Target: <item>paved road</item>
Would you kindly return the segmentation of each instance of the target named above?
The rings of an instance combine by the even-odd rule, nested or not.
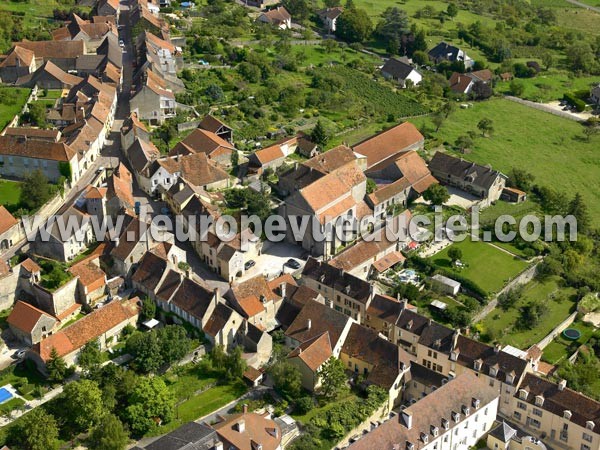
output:
[[[600,7],[596,7],[588,5],[584,3],[574,0],[565,0],[568,2],[574,5],[590,10],[600,13]]]

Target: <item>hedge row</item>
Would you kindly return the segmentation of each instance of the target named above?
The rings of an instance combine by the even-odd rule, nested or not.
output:
[[[563,97],[563,99],[576,108],[578,112],[581,112],[585,110],[586,104],[584,101],[579,98],[573,93],[565,93]]]

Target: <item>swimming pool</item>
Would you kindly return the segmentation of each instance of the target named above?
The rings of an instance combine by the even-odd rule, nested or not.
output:
[[[13,396],[6,388],[2,387],[1,389],[0,387],[0,404],[1,404],[13,398]]]

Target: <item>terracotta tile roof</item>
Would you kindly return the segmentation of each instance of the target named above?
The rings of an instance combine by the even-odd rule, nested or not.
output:
[[[4,135],[13,136],[24,136],[30,139],[35,139],[46,140],[54,142],[58,141],[61,134],[59,130],[48,129],[44,129],[25,127],[8,127],[5,131]]]
[[[36,273],[41,271],[41,269],[32,259],[28,258],[27,259],[23,261],[20,265],[30,273]]]
[[[0,205],[0,234],[4,233],[20,222],[2,205]]]
[[[469,88],[474,81],[468,74],[464,74],[453,72],[449,80],[449,84],[452,91],[459,93],[466,93]]]
[[[320,368],[322,364],[326,362],[333,354],[328,332],[325,332],[302,343],[288,354],[287,358],[298,358],[304,362],[308,368],[315,372]]]
[[[279,425],[274,421],[256,413],[243,413],[229,416],[223,421],[212,426],[224,443],[224,448],[234,448],[238,450],[256,450],[260,444],[262,450],[275,450],[280,448],[282,434]],[[245,425],[243,432],[238,431],[237,425],[242,419]]]
[[[358,153],[367,157],[367,167],[369,168],[395,155],[423,142],[424,138],[423,136],[414,125],[408,122],[405,122],[373,136],[353,146],[353,150]]]
[[[155,162],[164,168],[170,173],[180,172],[184,179],[193,185],[198,186],[206,186],[217,182],[224,181],[229,179],[229,174],[207,158],[207,154],[203,153],[195,153],[188,155],[176,157],[161,158]]]
[[[357,267],[370,261],[374,263],[376,259],[381,253],[386,252],[397,245],[397,240],[388,240],[385,232],[381,232],[381,238],[370,240],[362,240],[350,247],[340,253],[328,262],[332,266],[346,271],[350,271]]]
[[[263,374],[261,371],[251,366],[248,366],[246,370],[244,371],[243,376],[245,378],[252,382],[254,382],[260,378]]]
[[[232,285],[231,290],[234,298],[247,318],[250,318],[264,311],[266,302],[279,300],[281,298],[271,290],[267,281],[261,274],[240,283],[236,283]]]
[[[270,23],[277,24],[282,23],[291,19],[290,13],[282,6],[273,9],[268,11],[262,14],[261,16],[267,19]]]
[[[137,304],[139,300],[137,297],[132,299],[122,301],[114,300],[103,307],[94,311],[71,325],[44,339],[40,343],[35,345],[33,350],[38,353],[44,362],[48,361],[53,348],[56,348],[59,356],[65,356],[79,349],[89,342],[97,338],[120,324],[137,316],[139,312]]]
[[[226,305],[222,303],[218,303],[215,308],[213,312],[204,326],[203,331],[210,336],[215,337],[223,328],[226,325],[230,318],[234,313],[234,311]]]
[[[377,260],[373,263],[373,267],[377,272],[381,273],[390,268],[396,264],[400,263],[404,263],[406,258],[402,255],[402,253],[398,251],[395,251]]]
[[[365,313],[371,317],[376,317],[388,323],[395,324],[405,306],[405,302],[401,302],[394,298],[384,295],[376,294],[370,303]]]
[[[487,82],[491,81],[493,78],[493,73],[488,69],[484,69],[482,70],[470,72],[470,75],[475,78],[482,81]]]
[[[463,425],[455,424],[451,413],[456,412],[460,414],[459,424],[467,418],[462,413],[463,405],[473,409],[473,399],[479,399],[479,408],[483,408],[499,396],[498,390],[489,386],[485,380],[478,378],[471,372],[465,372],[407,408],[397,416],[390,419],[368,433],[364,434],[361,439],[352,444],[347,448],[352,450],[397,449],[407,449],[407,442],[411,443],[417,448],[422,443],[421,438],[422,433],[431,437],[431,426],[438,427],[440,435],[445,431],[442,426],[442,419],[447,419],[454,427]],[[412,416],[412,425],[409,429],[403,421],[404,414]]]
[[[169,98],[175,99],[175,94],[171,90],[166,88],[165,82],[159,76],[154,74],[151,70],[147,70],[147,77],[145,85],[154,92],[158,95]]]
[[[327,332],[328,332],[332,347],[336,346],[348,322],[353,320],[344,314],[315,301],[310,301],[305,305],[286,331],[285,335],[301,343]],[[308,326],[310,319],[310,329]]]
[[[109,178],[107,183],[108,187],[108,193],[107,198],[109,199],[116,197],[127,207],[132,208],[134,204],[133,188],[131,179],[131,175],[128,170],[122,178],[118,174],[114,174]]]
[[[71,274],[79,279],[83,286],[87,287],[88,292],[92,292],[106,285],[106,275],[99,266],[90,261],[83,261],[72,266],[69,270]]]
[[[28,49],[19,46],[15,46],[9,53],[5,59],[0,62],[0,67],[14,67],[20,65],[30,66],[35,57],[34,52]]]
[[[343,7],[337,6],[339,7],[333,7],[324,9],[317,12],[318,16],[322,18],[328,18],[332,20],[335,19],[340,16],[343,11]]]
[[[52,59],[71,58],[73,59],[84,54],[85,52],[85,44],[83,40],[71,41],[28,41],[24,40],[19,42],[14,43],[14,47],[19,47],[33,52],[36,58]]]
[[[312,279],[337,291],[343,292],[351,298],[361,303],[366,304],[370,298],[372,293],[372,286],[368,282],[346,272],[332,265],[328,262],[319,261],[314,258],[310,257],[305,265],[302,273],[302,277],[307,277]]]
[[[183,280],[179,287],[174,294],[171,299],[172,304],[199,320],[203,319],[215,296],[214,292],[188,278],[183,278]]]
[[[195,153],[205,153],[209,156],[221,148],[235,150],[235,148],[229,143],[214,133],[201,129],[196,129],[182,141],[180,143],[187,147],[182,150],[179,144],[174,147],[169,153],[169,156],[175,156],[179,154],[185,154],[190,152]]]
[[[260,165],[263,165],[276,160],[281,159],[286,157],[282,150],[280,145],[276,144],[257,151],[252,154],[258,161]]]
[[[76,154],[66,143],[58,143],[36,140],[25,140],[9,136],[0,136],[0,155],[15,156],[20,156],[30,158],[50,160],[66,162],[72,160]]]
[[[582,427],[586,429],[586,421],[594,422],[596,434],[600,423],[600,402],[592,399],[567,387],[562,390],[559,389],[559,385],[553,382],[544,379],[532,374],[527,373],[518,389],[528,391],[527,401],[531,404],[535,404],[535,396],[541,396],[545,399],[541,408],[555,415],[562,417],[566,410],[570,411],[572,415],[570,420]],[[514,396],[520,398],[519,391]]]
[[[142,237],[141,233],[142,223],[139,219],[133,218],[126,228],[121,234],[119,241],[111,251],[111,256],[120,260],[125,261],[140,241]]]
[[[19,300],[16,302],[14,307],[7,319],[7,322],[11,325],[27,333],[31,333],[42,316],[46,316],[54,319],[52,316],[41,310],[25,302]]]
[[[158,37],[149,31],[145,31],[145,38],[146,42],[153,46],[155,48],[164,49],[169,50],[173,55],[176,50],[174,45],[172,43],[162,39]]]
[[[290,273],[286,273],[282,275],[269,281],[268,280],[268,285],[271,290],[275,292],[279,296],[281,296],[279,289],[282,283],[286,283],[288,285],[297,286],[296,281]]]
[[[182,275],[174,270],[169,269],[166,275],[163,280],[160,284],[159,288],[156,294],[157,298],[165,302],[169,301],[181,283],[182,279]]]
[[[154,292],[160,281],[164,272],[167,267],[167,261],[161,257],[152,252],[146,252],[140,261],[139,265],[132,277],[132,281],[138,283],[143,286],[151,292]]]
[[[129,160],[134,171],[138,173],[143,173],[150,163],[160,157],[160,152],[156,146],[151,142],[138,138],[137,137],[128,150],[128,154]]]
[[[230,127],[218,119],[213,116],[209,114],[205,115],[198,126],[200,128],[213,133],[216,133],[222,128],[230,129]]]
[[[24,85],[32,87],[37,84],[39,79],[48,74],[63,84],[63,88],[70,88],[76,85],[83,80],[79,77],[66,72],[61,69],[49,60],[44,63],[44,65],[37,69],[34,73],[22,76],[14,83],[19,86]]]

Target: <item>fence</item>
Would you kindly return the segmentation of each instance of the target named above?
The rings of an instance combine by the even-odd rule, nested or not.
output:
[[[191,122],[186,122],[177,124],[177,128],[178,132],[182,132],[187,130],[194,129],[198,127],[200,123],[200,121],[189,121]]]

